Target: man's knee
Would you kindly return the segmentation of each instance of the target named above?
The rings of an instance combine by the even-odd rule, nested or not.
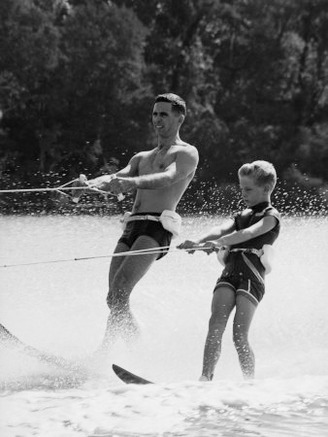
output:
[[[118,309],[116,310],[122,309],[127,305],[128,301],[128,299],[121,295],[114,294],[110,292],[109,292],[106,299],[106,302],[110,310],[113,310]]]
[[[115,276],[113,280],[110,284],[110,288],[113,292],[113,293],[121,295],[124,294],[128,295],[131,293],[134,283],[133,277],[123,271],[119,271]]]
[[[114,295],[111,290],[110,290],[107,295],[106,301],[107,305],[110,308],[108,309],[112,309],[114,307],[115,303],[115,299]]]
[[[106,300],[108,306],[110,310],[123,310],[129,307],[129,293],[124,292],[124,290],[115,291],[113,290],[109,290]]]
[[[107,297],[107,304],[111,310],[112,308],[118,306],[123,306],[127,304],[132,290],[132,288],[129,282],[125,276],[119,273],[110,284],[109,291]]]

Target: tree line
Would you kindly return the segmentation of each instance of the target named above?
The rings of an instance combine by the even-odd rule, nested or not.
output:
[[[322,200],[320,208],[327,202],[328,166],[328,2],[323,0],[17,0],[1,0],[0,5],[0,106],[2,119],[0,126],[0,177],[2,188],[37,186],[41,184],[61,184],[83,173],[92,176],[112,171],[125,165],[132,154],[155,145],[150,117],[154,96],[164,92],[175,92],[187,101],[188,114],[181,133],[184,140],[197,146],[200,154],[200,165],[195,180],[185,198],[194,206],[201,207],[208,204],[216,189],[233,186],[237,170],[242,163],[256,159],[265,159],[274,163],[284,187],[297,186],[293,200],[297,202],[301,190],[314,193]],[[11,210],[22,202],[18,196],[0,196],[0,205]],[[229,203],[231,188],[227,188],[224,195]],[[46,202],[44,196],[39,195],[40,203]]]

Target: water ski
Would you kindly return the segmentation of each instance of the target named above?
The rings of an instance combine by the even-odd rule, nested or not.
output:
[[[20,340],[1,324],[0,325],[0,340],[7,342],[13,347],[24,353],[41,361],[55,366],[68,371],[75,372],[84,373],[85,369],[82,368],[77,364],[73,362],[52,354],[43,352],[34,347],[24,343]]]
[[[112,368],[115,373],[124,383],[129,384],[142,384],[140,385],[148,384],[152,384],[154,383],[138,376],[115,364],[114,365],[113,363]]]

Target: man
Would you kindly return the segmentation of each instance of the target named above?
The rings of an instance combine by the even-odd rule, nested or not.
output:
[[[131,215],[125,221],[125,229],[116,246],[115,253],[140,250],[145,250],[149,253],[133,256],[118,256],[112,258],[109,274],[109,289],[107,300],[110,311],[103,346],[107,347],[120,335],[125,334],[130,335],[138,328],[130,310],[129,301],[130,294],[135,286],[145,274],[153,262],[166,254],[165,250],[157,248],[169,247],[173,233],[178,235],[178,228],[180,217],[174,212],[181,198],[194,176],[199,159],[197,148],[181,140],[179,130],[185,119],[186,113],[186,104],[180,97],[171,93],[156,96],[152,114],[152,123],[157,135],[157,146],[149,151],[143,151],[133,156],[126,167],[113,175],[101,176],[88,182],[88,186],[111,192],[117,195],[136,190],[136,195]]]

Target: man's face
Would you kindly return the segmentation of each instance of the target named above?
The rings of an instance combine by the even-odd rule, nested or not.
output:
[[[268,193],[265,187],[257,185],[254,179],[254,177],[250,176],[240,176],[239,180],[242,196],[244,201],[249,208],[257,204],[267,200],[268,196]]]
[[[168,137],[176,134],[180,126],[181,122],[180,123],[181,117],[177,112],[172,111],[172,107],[171,103],[167,102],[159,102],[154,104],[152,115],[152,122],[155,129],[158,135],[162,137]]]

